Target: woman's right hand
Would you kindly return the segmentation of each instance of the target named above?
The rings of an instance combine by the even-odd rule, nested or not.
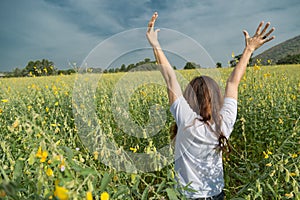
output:
[[[160,45],[158,41],[158,37],[157,35],[160,30],[158,29],[154,30],[154,28],[155,22],[158,16],[158,14],[156,11],[152,16],[152,17],[149,22],[148,25],[148,29],[146,35],[147,38],[151,46],[154,48],[160,47]]]
[[[264,22],[261,22],[258,27],[253,37],[250,37],[247,31],[244,30],[243,33],[244,33],[246,46],[240,59],[238,63],[232,72],[230,76],[227,81],[225,92],[225,97],[230,97],[236,99],[238,98],[238,87],[240,82],[246,71],[247,66],[250,58],[252,54],[254,51],[265,43],[270,41],[274,39],[275,37],[276,36],[269,37],[269,36],[275,29],[276,28],[271,28],[266,34],[266,32],[270,24],[269,22],[266,24],[262,31],[261,30],[262,27]]]
[[[254,51],[265,43],[270,41],[274,39],[275,37],[276,36],[269,37],[268,39],[268,37],[275,29],[274,27],[270,29],[267,33],[265,33],[267,30],[270,24],[270,22],[266,23],[266,24],[263,30],[261,32],[262,25],[263,27],[264,22],[262,20],[259,25],[254,36],[252,37],[251,38],[246,30],[243,30],[243,31],[245,38],[246,48],[251,51],[253,52]]]

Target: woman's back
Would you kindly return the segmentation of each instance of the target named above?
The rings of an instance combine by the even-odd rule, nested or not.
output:
[[[184,186],[192,182],[190,186],[193,189],[197,192],[184,192],[187,197],[192,198],[196,198],[208,196],[213,196],[222,192],[224,185],[223,171],[222,156],[221,152],[216,149],[218,145],[218,136],[211,130],[214,130],[214,124],[210,127],[205,123],[199,120],[201,116],[196,114],[191,108],[183,96],[180,96],[171,106],[171,111],[175,119],[178,128],[175,145],[175,170],[180,183]],[[237,100],[230,98],[225,98],[223,106],[220,113],[222,117],[222,131],[227,139],[233,130],[233,126],[236,119],[237,109]]]

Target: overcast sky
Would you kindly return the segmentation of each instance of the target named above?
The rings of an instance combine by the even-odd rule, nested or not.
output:
[[[230,59],[232,52],[240,54],[244,46],[244,41],[242,30],[246,29],[252,36],[260,20],[269,21],[275,28],[276,39],[258,50],[256,54],[277,44],[300,34],[300,19],[299,15],[300,5],[300,0],[253,0],[249,1],[235,0],[227,1],[215,0],[111,0],[0,0],[0,71],[8,71],[17,67],[24,68],[29,61],[45,58],[54,62],[57,68],[62,69],[71,68],[68,64],[76,62],[80,65],[96,46],[104,51],[100,44],[113,38],[118,34],[145,27],[154,10],[159,12],[157,27],[162,28],[161,35],[173,30],[183,34],[202,46],[215,62],[221,62],[225,67]],[[111,52],[133,43],[147,40],[143,32],[143,37],[139,37],[134,40],[129,39],[121,40],[111,48],[106,48],[105,52]],[[177,46],[188,49],[190,45],[184,45],[178,40]],[[144,44],[136,44],[134,48],[144,48]],[[123,55],[127,52],[115,52]],[[132,49],[124,47],[127,51]],[[170,44],[170,51],[173,51]]]

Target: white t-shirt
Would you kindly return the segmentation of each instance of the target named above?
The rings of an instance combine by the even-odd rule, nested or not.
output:
[[[170,110],[174,117],[178,128],[175,145],[175,169],[179,183],[183,186],[185,186],[190,183],[189,187],[196,191],[194,192],[190,192],[184,191],[184,195],[189,198],[193,198],[210,197],[221,193],[224,186],[222,154],[217,152],[215,148],[218,144],[218,138],[214,133],[210,131],[209,127],[199,120],[200,116],[193,111],[183,96],[180,96],[171,106]],[[222,117],[222,124],[221,129],[225,136],[225,137],[229,138],[236,120],[237,110],[237,100],[230,98],[225,98],[223,106],[220,113]],[[213,130],[215,128],[213,124],[212,126]]]

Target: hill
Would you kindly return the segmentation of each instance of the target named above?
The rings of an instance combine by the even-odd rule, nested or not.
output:
[[[289,55],[293,55],[300,54],[300,35],[285,41],[273,47],[272,47],[258,55],[252,58],[254,63],[257,59],[261,59],[261,63],[263,64],[267,64],[267,61],[271,59],[272,63],[277,63],[277,61],[286,57]]]

